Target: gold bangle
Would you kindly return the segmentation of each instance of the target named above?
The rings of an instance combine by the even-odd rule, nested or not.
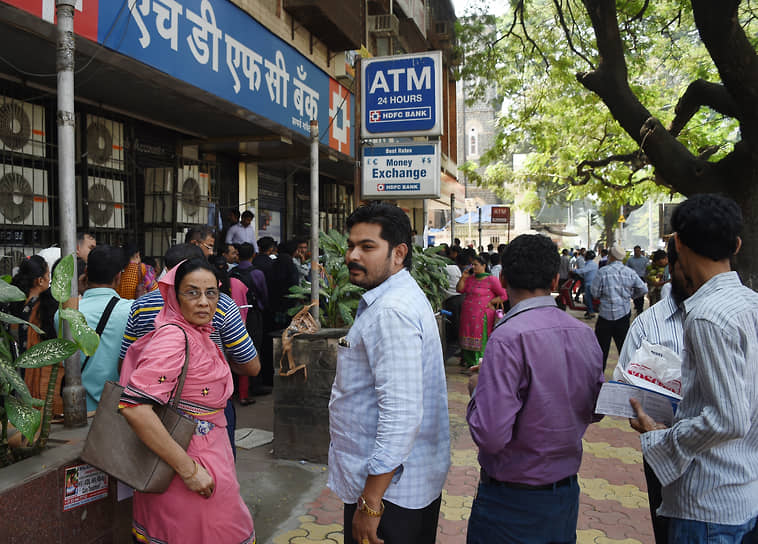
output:
[[[199,469],[199,466],[197,462],[193,459],[194,469],[193,473],[190,475],[181,479],[186,480],[193,478],[197,473]]]
[[[358,510],[368,515],[368,516],[377,518],[382,516],[385,508],[384,502],[380,500],[380,508],[378,511],[371,508],[367,503],[364,497],[361,495],[358,502]]]

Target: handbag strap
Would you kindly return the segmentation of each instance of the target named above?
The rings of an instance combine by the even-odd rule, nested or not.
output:
[[[104,310],[98,323],[96,327],[96,333],[101,336],[107,324],[107,322],[112,312],[119,300],[120,300],[118,296],[113,296],[109,301]],[[90,356],[87,356],[82,363],[80,369],[82,373],[86,365],[90,358]]]
[[[185,338],[185,354],[183,367],[179,378],[169,400],[169,404],[176,409],[181,396],[188,369],[189,355],[189,346],[186,331],[176,323],[169,323],[161,326],[160,328],[173,325],[181,330]]]

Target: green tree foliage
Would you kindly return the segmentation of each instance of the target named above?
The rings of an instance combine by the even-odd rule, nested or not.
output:
[[[542,186],[541,194],[572,199],[595,194],[605,207],[619,209],[623,204],[639,205],[650,196],[722,190],[743,204],[743,212],[758,179],[756,164],[758,137],[748,139],[758,121],[755,104],[758,97],[758,61],[755,52],[758,28],[752,4],[738,1],[628,0],[512,0],[503,17],[486,15],[486,2],[473,2],[458,29],[464,62],[459,71],[470,102],[484,100],[491,85],[496,87],[497,133],[493,147],[483,155],[480,166],[502,164],[508,170],[512,152],[530,153],[524,168],[506,178],[526,186]],[[478,180],[485,185],[502,182],[485,174]],[[733,181],[736,171],[741,171],[743,183]]]

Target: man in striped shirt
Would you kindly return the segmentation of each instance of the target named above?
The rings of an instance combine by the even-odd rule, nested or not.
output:
[[[670,543],[718,542],[723,543],[756,542],[755,528],[758,517],[758,363],[755,355],[758,351],[758,293],[742,285],[736,272],[730,271],[730,258],[739,251],[742,214],[736,203],[725,197],[705,194],[694,196],[678,206],[672,216],[678,259],[676,267],[681,269],[686,285],[694,294],[684,302],[684,344],[682,366],[682,399],[671,428],[654,421],[642,411],[636,399],[631,401],[639,416],[630,422],[641,434],[642,453],[662,484],[663,502],[657,513],[670,518],[668,539]]]

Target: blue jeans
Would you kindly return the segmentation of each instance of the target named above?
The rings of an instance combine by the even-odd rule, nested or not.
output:
[[[758,543],[758,535],[755,530],[757,517],[741,525],[729,525],[675,518],[670,518],[669,523],[669,531],[668,540],[669,544],[702,544],[753,544]]]
[[[495,484],[480,482],[477,494],[473,503],[467,531],[467,544],[518,543],[530,544],[551,543],[575,543],[580,489],[575,477],[571,484],[547,490],[516,489]]]
[[[593,300],[592,295],[590,290],[591,286],[586,284],[585,285],[584,294],[585,300],[585,304],[587,308],[587,311],[591,314],[595,312],[593,304]]]

